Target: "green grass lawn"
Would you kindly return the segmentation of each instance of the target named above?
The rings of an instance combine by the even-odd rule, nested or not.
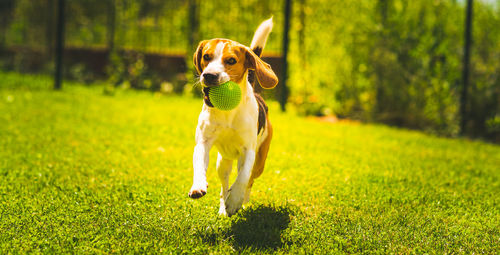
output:
[[[220,186],[215,169],[215,150],[213,150],[208,174],[209,188],[207,195],[199,200],[189,199],[187,194],[191,185],[195,126],[202,102],[198,99],[130,91],[118,91],[112,95],[103,94],[103,86],[87,87],[75,84],[66,85],[63,91],[50,91],[51,81],[44,77],[0,73],[0,250],[4,253],[36,252],[49,253],[114,253],[151,252],[204,254],[213,253],[290,253],[319,254],[342,253],[479,253],[498,254],[500,250],[500,147],[482,142],[434,137],[417,132],[380,126],[351,123],[325,123],[279,112],[277,105],[271,103],[270,115],[275,133],[264,174],[255,182],[251,202],[234,217],[224,218],[217,216]]]

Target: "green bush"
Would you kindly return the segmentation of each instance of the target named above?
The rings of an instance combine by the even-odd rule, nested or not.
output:
[[[464,11],[464,4],[455,2],[427,0],[417,1],[390,0],[386,1],[330,1],[312,0],[297,7],[294,14],[295,20],[292,37],[291,72],[289,83],[292,89],[290,102],[297,106],[303,114],[323,114],[331,111],[340,116],[427,130],[434,133],[452,136],[458,134],[458,101],[461,88]],[[476,1],[474,8],[474,42],[473,46],[468,110],[469,114],[468,133],[474,136],[484,136],[489,134],[486,121],[497,115],[500,109],[499,75],[500,33],[500,16],[497,8]]]

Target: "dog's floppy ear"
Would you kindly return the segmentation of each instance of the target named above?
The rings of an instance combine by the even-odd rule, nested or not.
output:
[[[193,59],[194,66],[195,66],[198,73],[199,74],[201,74],[203,71],[203,67],[202,69],[201,62],[202,58],[203,48],[207,42],[207,40],[203,40],[205,41],[201,41],[198,46],[197,49],[194,54]]]
[[[278,79],[276,75],[272,70],[270,65],[266,63],[251,50],[245,47],[246,53],[246,62],[247,68],[254,70],[259,83],[263,88],[267,89],[271,89],[275,87],[278,83]]]

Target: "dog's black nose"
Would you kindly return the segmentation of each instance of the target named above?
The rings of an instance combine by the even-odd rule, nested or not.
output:
[[[217,85],[218,81],[218,74],[209,73],[205,73],[203,74],[204,82],[207,85]]]

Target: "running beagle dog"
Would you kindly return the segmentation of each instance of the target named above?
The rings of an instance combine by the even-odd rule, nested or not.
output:
[[[262,97],[254,91],[253,84],[258,83],[264,88],[271,89],[277,85],[278,79],[269,64],[265,63],[260,57],[268,36],[272,29],[273,23],[271,18],[263,22],[255,32],[250,48],[232,40],[224,39],[216,39],[201,41],[194,55],[193,61],[199,75],[204,95],[204,104],[198,120],[196,132],[196,145],[194,149],[193,162],[194,175],[192,188],[189,193],[190,198],[200,198],[206,194],[208,184],[206,178],[206,173],[209,162],[209,151],[214,144],[218,148],[217,171],[222,185],[219,214],[229,216],[233,215],[241,208],[243,203],[249,202],[250,191],[255,178],[259,177],[263,171],[272,136],[272,128],[268,118],[268,109]],[[239,85],[242,92],[242,99],[237,107],[228,111],[224,111],[214,108],[209,97],[208,89],[228,81],[233,81]],[[238,176],[230,188],[228,187],[229,178],[234,160],[238,160]]]

